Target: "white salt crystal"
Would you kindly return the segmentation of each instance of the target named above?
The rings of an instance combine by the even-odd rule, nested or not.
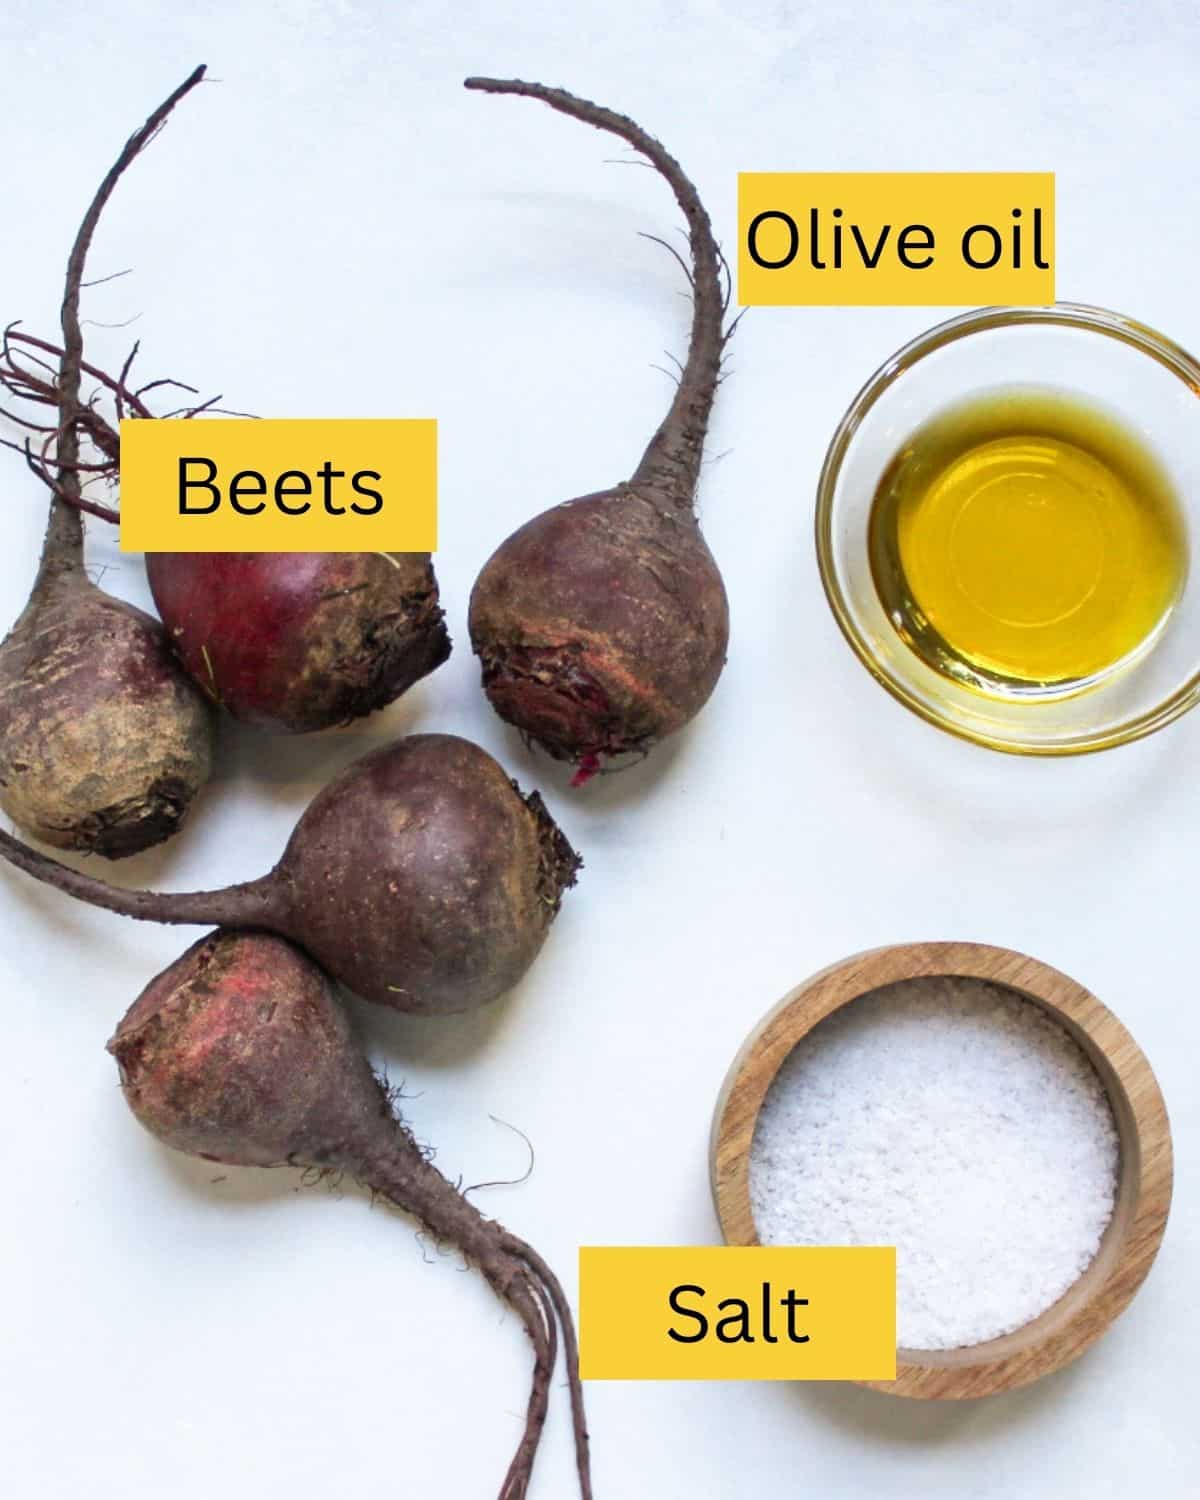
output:
[[[1016,1330],[1054,1303],[1092,1262],[1113,1210],[1118,1172],[1118,1140],[1109,1100],[1091,1063],[1073,1039],[1039,1007],[1008,989],[974,979],[947,977],[903,981],[866,994],[818,1025],[785,1061],[767,1093],[751,1147],[750,1182],[754,1220],[763,1244],[896,1245],[898,1343],[914,1350],[961,1348]]]

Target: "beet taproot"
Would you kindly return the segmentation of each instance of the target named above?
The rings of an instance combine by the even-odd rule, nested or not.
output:
[[[625,140],[654,166],[671,187],[689,225],[693,311],[689,351],[669,410],[629,481],[548,509],[518,529],[493,553],[477,579],[470,601],[469,630],[486,694],[498,714],[554,756],[577,765],[575,784],[583,783],[611,757],[647,750],[688,723],[709,699],[724,666],[729,634],[728,602],[722,576],[698,526],[695,499],[704,443],[728,337],[722,259],[699,195],[673,156],[629,118],[556,88],[514,80],[469,78],[467,89],[530,97]]]
[[[60,864],[0,830],[0,855],[36,878],[96,906],[137,918],[165,923],[260,928],[293,939],[345,986],[367,999],[405,1012],[450,1014],[482,1006],[513,987],[536,957],[581,862],[535,792],[525,796],[493,757],[472,742],[448,734],[411,735],[361,757],[324,788],[302,815],[277,866],[262,878],[210,892],[168,893],[126,890]]]
[[[343,724],[390,703],[447,660],[451,649],[430,556],[426,553],[148,553],[145,564],[154,600],[177,656],[205,692],[237,719],[268,728],[301,734]]]
[[[591,1496],[589,1451],[573,1319],[562,1288],[536,1251],[495,1221],[487,1219],[436,1169],[395,1111],[388,1092],[376,1077],[325,974],[293,945],[270,934],[225,930],[204,937],[148,985],[121,1022],[108,1045],[118,1064],[124,1096],[140,1124],[169,1147],[216,1162],[253,1167],[300,1166],[344,1172],[419,1220],[435,1241],[458,1249],[521,1320],[534,1348],[534,1372],[523,1436],[499,1492],[500,1500],[520,1500],[526,1493],[548,1405],[559,1331],[564,1339],[580,1491],[585,1500]]]
[[[41,562],[27,606],[0,647],[0,806],[27,834],[54,846],[120,858],[153,846],[174,834],[210,772],[213,728],[205,699],[175,662],[160,625],[145,613],[97,589],[84,572],[79,436],[91,419],[81,400],[82,341],[79,306],[86,257],[102,211],[124,170],[158,131],[174,107],[204,76],[200,67],[132,135],[102,183],[81,224],[69,258],[62,312],[63,345],[53,397],[56,409],[51,510]]]

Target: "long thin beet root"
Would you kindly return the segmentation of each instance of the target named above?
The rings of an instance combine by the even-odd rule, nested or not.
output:
[[[125,1016],[108,1046],[118,1062],[124,1095],[140,1123],[168,1146],[216,1162],[264,1167],[286,1164],[346,1172],[418,1219],[436,1240],[459,1249],[520,1318],[534,1347],[534,1374],[524,1433],[499,1493],[499,1500],[521,1500],[525,1497],[546,1413],[560,1325],[566,1347],[579,1485],[584,1500],[592,1496],[588,1442],[572,1317],[562,1288],[537,1253],[494,1221],[486,1219],[437,1171],[393,1109],[387,1093],[374,1074],[324,973],[288,942],[261,932],[221,931],[202,939],[149,985]]]
[[[202,688],[236,718],[265,727],[301,734],[345,723],[389,704],[448,658],[451,648],[429,553],[337,553],[147,554],[146,567],[154,599],[177,655]]]
[[[556,88],[513,80],[469,78],[467,89],[528,96],[627,141],[667,179],[689,224],[693,315],[689,352],[672,405],[629,481],[558,506],[534,518],[506,540],[485,564],[472,593],[468,626],[487,695],[497,712],[556,757],[577,764],[576,784],[584,781],[610,757],[629,751],[644,752],[688,722],[707,701],[723,668],[728,641],[728,605],[722,578],[695,519],[695,495],[706,434],[727,338],[721,258],[707,214],[693,185],[663,146],[628,118]]]
[[[403,1011],[449,1013],[475,1008],[503,994],[522,977],[538,953],[580,862],[535,792],[525,797],[491,756],[469,741],[446,735],[412,735],[362,757],[323,789],[303,813],[276,868],[263,878],[212,892],[170,893],[125,890],[59,864],[0,830],[0,854],[27,873],[91,904],[137,918],[167,923],[259,928],[282,934],[308,950],[333,976],[365,998]]]
[[[0,805],[26,833],[57,847],[94,852],[116,859],[164,841],[176,831],[210,771],[212,726],[205,699],[175,663],[160,625],[143,612],[98,590],[84,574],[80,500],[79,429],[84,419],[80,397],[82,354],[79,306],[86,256],[102,211],[122,173],[164,123],[176,103],[200,82],[205,69],[197,69],[131,138],[105,178],[78,231],[69,260],[62,311],[63,346],[57,385],[56,480],[42,559],[28,604],[0,648]]]

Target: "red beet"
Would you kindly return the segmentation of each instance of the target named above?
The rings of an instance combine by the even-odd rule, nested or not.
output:
[[[628,483],[567,502],[536,517],[510,536],[487,561],[471,594],[469,626],[486,693],[497,712],[554,756],[577,764],[576,784],[585,780],[610,756],[645,751],[687,723],[707,701],[723,668],[728,640],[728,604],[721,575],[697,525],[695,495],[703,447],[727,338],[721,256],[695,188],[663,146],[628,118],[561,90],[526,82],[470,78],[466,88],[531,97],[622,138],[648,159],[669,183],[689,224],[693,315],[690,349],[672,405]]]
[[[496,1222],[486,1219],[437,1171],[393,1109],[387,1092],[375,1077],[324,974],[289,943],[268,934],[225,931],[206,936],[145,988],[108,1044],[118,1063],[125,1097],[141,1125],[170,1147],[217,1162],[268,1167],[286,1164],[344,1171],[418,1219],[435,1240],[459,1249],[521,1319],[535,1350],[535,1369],[523,1437],[500,1491],[500,1500],[525,1496],[545,1416],[559,1328],[564,1336],[581,1494],[591,1497],[588,1445],[573,1323],[561,1286],[535,1251]]]
[[[202,79],[201,67],[130,138],[85,215],[69,258],[62,312],[63,344],[58,378],[40,400],[55,405],[53,480],[42,470],[55,491],[41,564],[27,607],[0,648],[0,805],[28,834],[56,846],[121,858],[157,844],[175,832],[210,771],[212,725],[205,701],[174,661],[158,623],[139,610],[98,590],[84,574],[79,435],[91,419],[80,399],[82,356],[79,304],[86,257],[99,217],[122,172],[163,124],[176,103]],[[6,340],[7,388],[26,394]]]
[[[137,918],[168,923],[260,928],[281,934],[306,948],[333,976],[368,1000],[406,1011],[445,1014],[479,1007],[512,988],[538,954],[580,862],[535,792],[525,797],[491,756],[469,741],[446,735],[413,735],[362,757],[324,788],[302,815],[276,868],[260,879],[211,892],[165,893],[125,890],[57,863],[0,830],[0,854],[38,879],[99,907]]]
[[[181,662],[206,692],[238,719],[288,732],[308,732],[350,721],[388,704],[445,661],[451,651],[429,554],[339,553],[148,554],[145,562],[155,603]]]

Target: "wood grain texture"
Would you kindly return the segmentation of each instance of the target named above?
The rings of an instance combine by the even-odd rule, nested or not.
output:
[[[867,992],[903,979],[948,975],[977,978],[1011,988],[1048,1011],[1075,1037],[1095,1066],[1111,1102],[1120,1144],[1119,1182],[1114,1212],[1093,1263],[1064,1295],[1037,1318],[1010,1334],[969,1347],[944,1351],[899,1350],[896,1381],[863,1383],[890,1394],[914,1398],[968,1399],[1015,1389],[1067,1365],[1098,1339],[1127,1306],[1149,1270],[1160,1245],[1168,1217],[1173,1181],[1172,1145],[1165,1104],[1149,1063],[1124,1026],[1086,989],[1062,973],[1025,955],[988,945],[940,942],[890,946],[863,953],[822,971],[791,991],[754,1030],[735,1058],[717,1102],[711,1142],[710,1167],[715,1204],[727,1244],[758,1244],[749,1195],[750,1149],[759,1112],[774,1075],[800,1039],[828,1015]]]

